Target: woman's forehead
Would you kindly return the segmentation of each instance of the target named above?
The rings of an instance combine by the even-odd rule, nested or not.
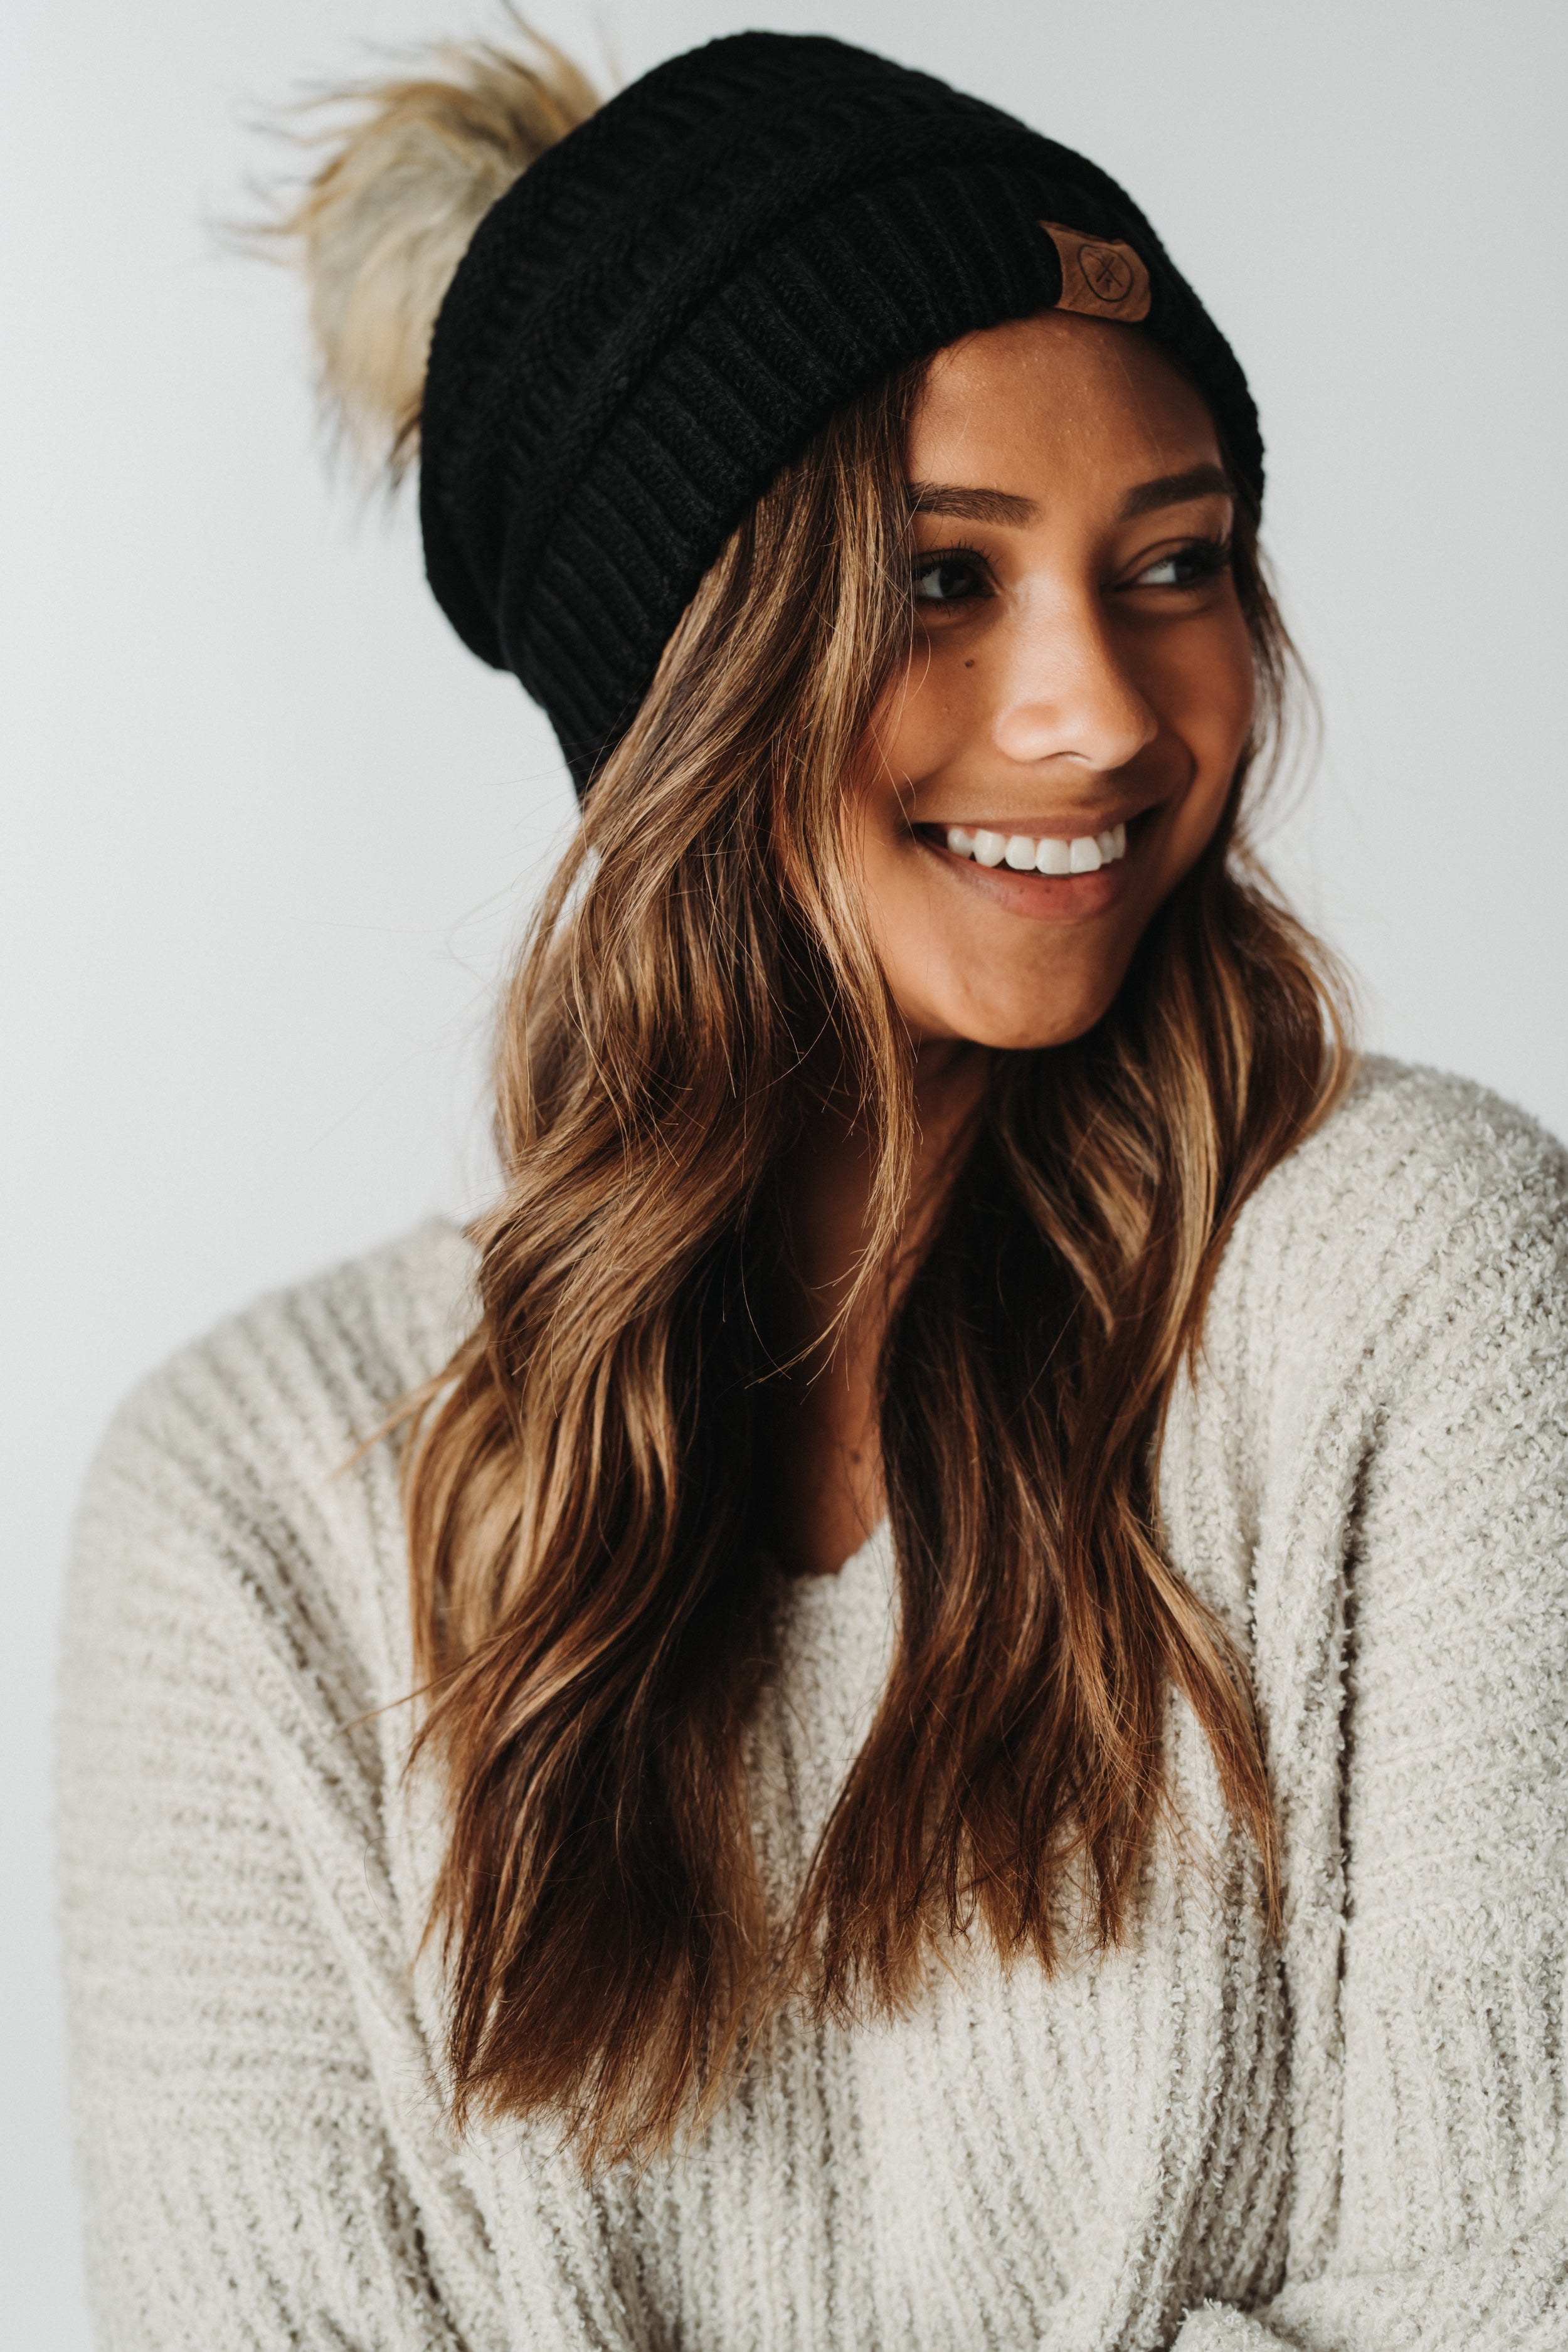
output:
[[[1044,481],[1110,469],[1134,478],[1186,472],[1219,461],[1217,435],[1204,398],[1136,329],[1048,313],[1014,321],[964,337],[937,354],[927,373],[911,417],[908,446],[909,474],[915,484],[958,484],[1033,497]]]

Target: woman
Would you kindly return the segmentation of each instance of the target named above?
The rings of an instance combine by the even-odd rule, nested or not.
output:
[[[544,702],[584,793],[584,820],[502,1007],[496,1069],[503,1188],[470,1237],[439,1226],[238,1318],[143,1388],[115,1425],[82,1514],[68,1664],[63,1814],[82,2168],[106,2343],[375,2347],[1560,2346],[1568,2319],[1562,2072],[1565,1445],[1563,1155],[1521,1117],[1465,1086],[1349,1056],[1330,961],[1268,894],[1243,829],[1278,737],[1289,650],[1258,562],[1262,446],[1237,363],[1129,198],[1089,163],[942,85],[831,41],[748,34],[669,62],[603,108],[554,55],[454,58],[448,79],[380,91],[298,214],[329,384],[354,424],[419,463],[428,574],[464,639]]]

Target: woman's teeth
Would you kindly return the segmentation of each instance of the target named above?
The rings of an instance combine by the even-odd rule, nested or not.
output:
[[[1011,835],[983,829],[973,832],[958,825],[945,828],[946,845],[952,854],[992,868],[1005,864],[1013,870],[1062,876],[1091,873],[1125,856],[1126,825],[1121,824],[1094,836],[1085,835],[1068,839]]]

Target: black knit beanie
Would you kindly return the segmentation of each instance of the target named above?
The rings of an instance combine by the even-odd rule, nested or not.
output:
[[[931,78],[827,37],[746,33],[667,61],[607,103],[527,171],[483,218],[448,289],[433,334],[421,421],[421,510],[427,575],[442,607],[474,653],[513,672],[551,717],[580,793],[634,715],[684,605],[749,505],[840,405],[891,372],[975,331],[1056,306],[1139,324],[1207,399],[1239,491],[1260,502],[1263,453],[1252,399],[1230,349],[1129,197],[1099,168],[994,108]]]

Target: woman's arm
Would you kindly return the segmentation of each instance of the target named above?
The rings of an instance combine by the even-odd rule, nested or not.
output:
[[[1568,2205],[1563,2051],[1568,1971],[1568,1162],[1544,1138],[1521,1156],[1517,1134],[1486,1183],[1452,1205],[1426,1279],[1381,1347],[1375,1413],[1351,1545],[1343,1763],[1346,1910],[1341,1987],[1343,2095],[1337,2227],[1325,2257],[1253,2316],[1208,2305],[1191,2315],[1175,2340],[1181,2352],[1242,2352],[1283,2345],[1350,2352],[1431,2346],[1447,2352],[1557,2352],[1568,2340]]]
[[[68,1601],[60,1784],[64,1911],[80,2185],[99,2340],[119,2352],[209,2352],[233,2346],[328,2352],[572,2352],[629,2344],[590,2213],[552,2227],[553,2189],[540,2185],[540,2241],[498,2260],[438,2102],[408,1985],[408,1951],[387,1864],[376,1725],[362,1720],[368,1692],[320,1564],[321,1531],[269,1475],[242,1349],[160,1375],[121,1417],[92,1475],[80,1521]],[[309,1375],[285,1360],[285,1386]]]

